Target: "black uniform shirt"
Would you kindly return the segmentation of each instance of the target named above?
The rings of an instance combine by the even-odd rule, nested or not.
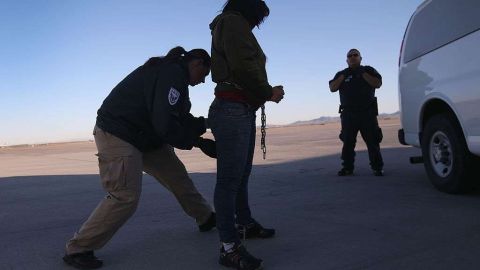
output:
[[[367,66],[360,66],[358,69],[347,68],[342,71],[337,72],[335,76],[329,83],[335,80],[343,73],[345,77],[344,81],[341,84],[339,89],[340,95],[340,100],[342,107],[346,108],[359,109],[366,108],[374,102],[375,98],[375,88],[368,84],[368,83],[362,76],[360,72],[362,69],[370,75],[382,80],[381,76],[373,67]]]
[[[135,146],[141,151],[146,151],[154,149],[165,143],[181,149],[191,149],[195,140],[206,131],[203,117],[198,118],[194,117],[189,113],[191,105],[188,90],[188,73],[186,67],[176,63],[161,63],[150,66],[141,66],[131,73],[115,87],[104,101],[97,114],[97,125],[102,129]]]

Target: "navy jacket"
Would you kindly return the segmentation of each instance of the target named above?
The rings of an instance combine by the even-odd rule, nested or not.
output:
[[[131,144],[143,152],[155,149],[165,143],[180,149],[191,149],[195,141],[206,131],[204,117],[196,118],[190,114],[191,103],[189,98],[188,85],[189,76],[187,67],[181,63],[161,63],[140,66],[131,73],[114,88],[104,101],[97,113],[96,123],[98,127]]]

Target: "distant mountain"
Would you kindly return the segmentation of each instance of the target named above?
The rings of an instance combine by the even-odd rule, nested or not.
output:
[[[289,126],[310,125],[323,124],[332,122],[336,122],[340,120],[340,117],[323,116],[315,119],[303,121],[297,121],[290,124],[287,125]]]
[[[287,126],[291,126],[310,125],[324,124],[329,123],[341,121],[339,116],[332,117],[330,116],[323,116],[318,118],[310,120],[302,121],[297,121],[290,124],[287,124]],[[399,117],[400,113],[398,111],[394,113],[381,113],[378,118],[381,119],[385,119]]]
[[[400,117],[400,112],[398,111],[393,113],[387,114],[389,113],[383,113],[379,114],[379,118],[381,119],[392,118]]]

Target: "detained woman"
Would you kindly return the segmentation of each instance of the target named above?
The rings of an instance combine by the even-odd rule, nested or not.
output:
[[[220,236],[221,246],[219,263],[225,266],[244,270],[262,269],[262,260],[250,255],[241,243],[240,238],[269,238],[274,236],[276,230],[264,228],[253,218],[248,200],[248,182],[252,166],[254,151],[256,127],[256,111],[268,101],[279,102],[283,97],[284,93],[282,85],[273,87],[268,82],[266,70],[266,57],[252,32],[255,26],[259,26],[269,14],[269,9],[263,0],[229,0],[225,5],[221,14],[216,17],[210,25],[212,36],[212,80],[216,83],[215,92],[215,98],[210,107],[209,116],[212,132],[215,138],[217,150],[217,179],[214,195],[214,203],[217,215],[217,226]]]

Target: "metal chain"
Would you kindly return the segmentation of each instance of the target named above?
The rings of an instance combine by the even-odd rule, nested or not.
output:
[[[263,154],[263,159],[266,159],[266,118],[265,109],[265,105],[262,105],[261,108],[261,147]]]

